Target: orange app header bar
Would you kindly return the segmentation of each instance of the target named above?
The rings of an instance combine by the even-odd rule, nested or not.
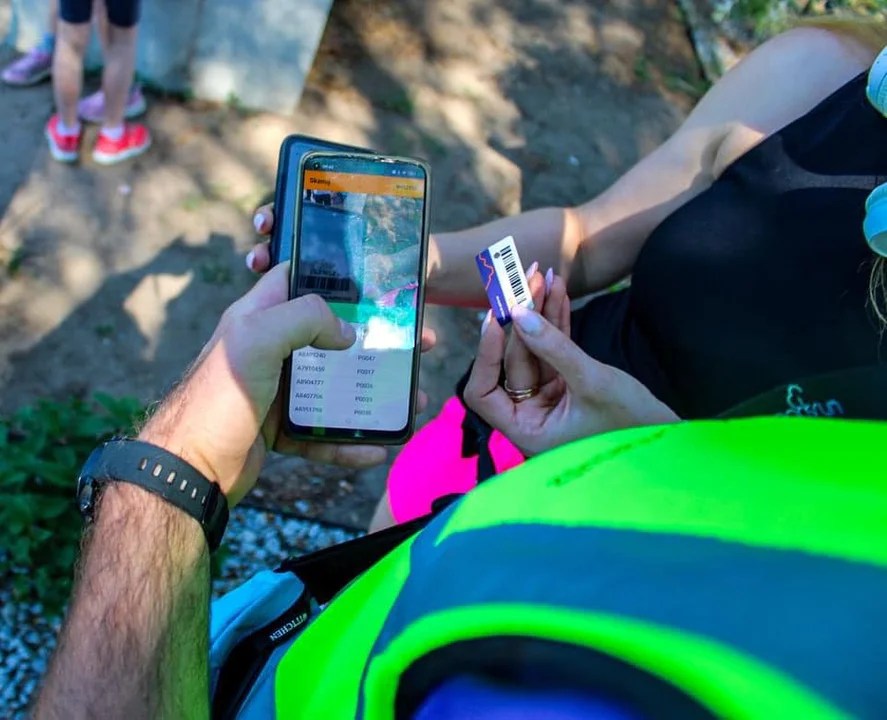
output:
[[[304,176],[304,189],[323,192],[341,192],[405,197],[419,199],[424,197],[424,180],[416,178],[407,178],[378,175],[342,173],[308,170]]]

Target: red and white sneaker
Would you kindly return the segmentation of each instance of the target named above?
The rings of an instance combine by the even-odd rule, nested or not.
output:
[[[115,164],[130,159],[142,154],[150,147],[152,139],[150,133],[144,125],[126,123],[124,127],[124,131],[119,140],[110,139],[104,132],[100,131],[92,156],[95,162],[104,165]]]
[[[48,142],[51,155],[56,161],[69,163],[78,161],[79,156],[80,147],[82,136],[82,129],[76,134],[65,134],[61,133],[59,128],[61,121],[60,116],[57,114],[51,117],[47,124],[45,131],[45,135]]]

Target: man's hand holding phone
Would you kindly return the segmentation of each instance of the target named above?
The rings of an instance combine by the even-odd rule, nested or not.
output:
[[[159,406],[139,437],[182,457],[220,485],[232,507],[254,486],[267,450],[300,455],[310,460],[358,468],[374,466],[386,461],[386,449],[370,445],[294,442],[282,433],[280,367],[293,351],[308,346],[340,351],[354,344],[354,328],[338,319],[323,300],[313,295],[288,301],[288,268],[285,264],[272,269],[255,287],[226,310],[214,333],[180,386]]]
[[[247,267],[252,271],[260,275],[267,273],[273,266],[269,242],[265,241],[256,245],[247,256],[246,261]],[[266,238],[271,234],[274,228],[275,216],[273,203],[269,203],[258,208],[254,214],[254,227],[259,235]],[[437,340],[436,335],[433,329],[423,325],[421,332],[421,352],[426,353],[435,347]],[[427,395],[420,389],[416,412],[422,412],[427,404]]]

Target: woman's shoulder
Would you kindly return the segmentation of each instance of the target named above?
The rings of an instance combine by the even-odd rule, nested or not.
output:
[[[763,140],[809,112],[826,98],[868,68],[875,57],[875,51],[849,33],[818,27],[799,27],[780,34],[759,46],[717,83],[702,100],[686,122],[688,126],[700,125],[719,128],[720,141],[715,157],[713,170],[715,178],[728,166]]]

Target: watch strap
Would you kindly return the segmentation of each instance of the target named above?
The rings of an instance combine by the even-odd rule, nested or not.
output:
[[[229,513],[227,501],[218,484],[208,479],[194,467],[174,454],[154,445],[136,440],[116,439],[108,442],[100,449],[91,467],[84,468],[84,473],[95,481],[102,482],[111,480],[131,483],[161,497],[198,521],[203,529],[211,552],[220,545],[228,520]]]

